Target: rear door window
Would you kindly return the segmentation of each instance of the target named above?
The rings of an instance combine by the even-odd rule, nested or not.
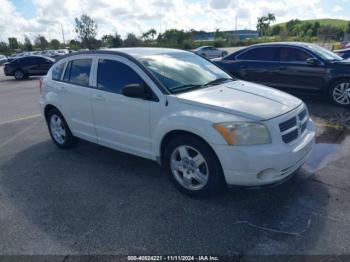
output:
[[[254,48],[250,50],[244,52],[237,56],[237,59],[240,60],[262,61],[276,61],[276,55],[275,50],[277,50],[273,47],[257,47],[259,48]]]
[[[70,62],[70,64],[66,71],[64,78],[64,81],[71,82],[69,83],[85,86],[89,86],[89,82],[90,76],[91,67],[92,59],[78,59]]]
[[[312,58],[312,56],[306,52],[297,48],[285,47],[281,47],[277,49],[278,59],[279,61],[284,62],[307,62],[305,61],[309,58]]]

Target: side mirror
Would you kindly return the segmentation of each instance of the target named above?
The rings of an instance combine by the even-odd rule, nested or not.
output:
[[[146,99],[150,99],[152,96],[150,91],[148,87],[142,84],[128,84],[122,88],[122,93],[124,96],[136,98]]]
[[[322,63],[316,58],[308,58],[306,61],[307,64],[315,66],[319,65]]]

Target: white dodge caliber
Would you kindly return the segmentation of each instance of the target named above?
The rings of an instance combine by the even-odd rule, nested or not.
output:
[[[159,162],[163,167],[176,187],[183,192],[195,196],[206,196],[218,191],[226,184],[231,185],[257,186],[280,182],[291,176],[305,161],[313,146],[315,134],[315,128],[304,103],[299,99],[280,91],[259,85],[234,79],[211,62],[191,52],[173,49],[151,48],[123,48],[117,49],[94,51],[72,54],[56,62],[41,82],[41,95],[40,102],[43,115],[47,122],[50,134],[55,144],[62,149],[74,146],[78,138]]]

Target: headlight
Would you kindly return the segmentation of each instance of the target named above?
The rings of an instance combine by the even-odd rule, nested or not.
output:
[[[260,123],[252,122],[234,122],[230,123],[222,123],[214,124],[213,126],[224,138],[229,145],[252,145],[267,144],[271,143],[271,138],[270,133],[266,126]]]

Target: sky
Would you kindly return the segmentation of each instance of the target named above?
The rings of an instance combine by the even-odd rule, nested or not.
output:
[[[222,30],[232,30],[236,28],[236,16],[238,29],[255,29],[257,17],[265,15],[269,12],[274,13],[278,22],[284,22],[293,19],[336,18],[350,20],[350,0],[0,0],[0,41],[7,41],[8,37],[13,36],[22,41],[25,34],[32,40],[39,34],[43,35],[50,40],[55,38],[62,41],[61,25],[64,32],[65,40],[76,39],[76,35],[74,31],[74,19],[84,13],[93,18],[98,25],[98,38],[105,34],[118,32],[124,38],[129,31],[139,36],[144,32],[152,28],[160,32],[172,28],[187,30],[193,29],[198,30],[213,31],[217,29]]]

